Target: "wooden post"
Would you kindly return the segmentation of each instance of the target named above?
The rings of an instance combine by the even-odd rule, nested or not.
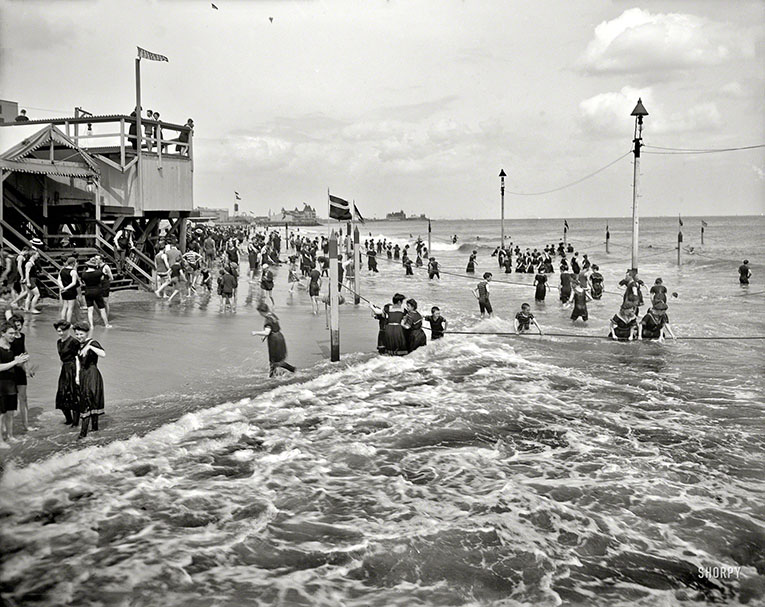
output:
[[[432,228],[431,221],[432,220],[428,219],[428,257],[432,256],[432,248],[431,238]],[[504,246],[504,242],[503,240],[502,246]]]
[[[354,281],[354,304],[359,305],[361,300],[360,299],[360,254],[361,253],[360,246],[360,238],[358,226],[355,226],[353,235],[353,239]]]
[[[182,253],[186,253],[187,229],[187,219],[184,217],[180,217],[178,221],[180,222],[179,229],[179,247]]]
[[[138,193],[138,200],[140,204],[140,212],[143,213],[143,194],[141,177],[142,169],[141,165],[142,155],[142,144],[143,134],[142,119],[141,96],[140,69],[140,58],[135,58],[135,65],[136,91],[136,149],[137,156],[136,171],[136,181]]]
[[[289,250],[289,246],[288,227],[288,222],[285,221],[285,241],[284,248],[285,252]]]
[[[567,252],[567,229],[564,225],[563,235],[564,251]]]
[[[125,160],[125,121],[123,117],[120,121],[120,164],[124,172]]]
[[[702,223],[701,228],[701,245],[704,245],[704,226]]]
[[[43,240],[46,245],[48,245],[48,226],[47,222],[48,218],[48,182],[47,178],[43,175],[43,195],[42,208],[43,220],[42,224],[43,232]]]
[[[607,225],[606,233],[605,250],[606,254],[610,253],[609,252],[610,230],[609,232],[609,230]]]
[[[337,236],[334,230],[331,231],[329,242],[329,248],[328,252],[330,263],[329,291],[330,319],[330,361],[335,362],[340,361],[339,313],[338,264],[338,245]]]
[[[346,258],[351,260],[351,222],[347,222],[346,227],[346,237],[345,241],[346,247]]]
[[[0,248],[3,248],[5,243],[4,240],[3,226],[2,223],[4,220],[4,199],[3,195],[4,191],[4,182],[6,177],[6,173],[4,170],[0,170]]]
[[[96,236],[95,243],[96,248],[99,248],[98,238],[101,236],[101,229],[100,225],[101,217],[101,206],[100,202],[101,192],[100,179],[96,178],[95,181],[95,217],[96,221],[95,228],[95,232]]]
[[[683,240],[682,230],[678,232],[677,249],[677,265],[680,266],[681,264],[681,248]]]

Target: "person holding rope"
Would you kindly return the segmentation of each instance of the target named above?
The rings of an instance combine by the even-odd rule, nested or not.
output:
[[[446,319],[441,314],[439,306],[433,306],[431,309],[431,314],[423,318],[429,322],[431,330],[431,339],[434,340],[441,339],[445,334],[448,323]]]
[[[666,311],[668,306],[665,302],[659,301],[655,301],[650,309],[646,314],[638,325],[638,340],[646,339],[651,340],[655,339],[662,343],[667,333],[675,340],[677,340],[669,325],[669,320]]]
[[[515,333],[519,335],[523,333],[527,333],[530,329],[530,325],[533,324],[539,332],[539,335],[543,335],[542,330],[530,310],[530,306],[527,302],[521,305],[521,310],[516,314],[514,321]]]
[[[422,328],[423,318],[417,309],[418,305],[416,299],[410,299],[406,301],[406,307],[407,313],[402,321],[402,326],[406,332],[407,349],[409,354],[418,348],[427,344],[427,338]]]
[[[612,318],[610,322],[610,328],[609,335],[613,340],[626,341],[630,341],[634,340],[638,331],[634,305],[628,302],[624,302],[619,311]]]

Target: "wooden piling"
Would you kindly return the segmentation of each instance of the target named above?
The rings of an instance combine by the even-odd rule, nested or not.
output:
[[[329,300],[330,312],[329,316],[330,332],[330,360],[337,363],[340,359],[339,306],[338,271],[338,242],[336,233],[333,229],[330,235],[328,252],[330,263],[329,292]]]
[[[353,246],[354,280],[354,304],[359,305],[361,300],[360,299],[360,255],[361,251],[360,246],[360,236],[358,226],[355,226],[353,233]]]

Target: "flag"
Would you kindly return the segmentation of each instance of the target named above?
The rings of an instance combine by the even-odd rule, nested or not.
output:
[[[330,194],[329,199],[330,208],[329,211],[329,218],[341,221],[348,221],[352,220],[352,215],[350,209],[350,202]]]
[[[609,225],[607,223],[606,232],[606,238],[607,240],[610,239]]]
[[[565,221],[564,219],[564,230],[567,231],[569,230],[569,226],[566,219]]]
[[[428,219],[428,232],[431,233],[432,231],[431,221],[432,220]]]
[[[241,200],[240,194],[239,193],[235,191],[235,196],[236,200]]]
[[[683,222],[680,215],[678,216],[679,226],[681,227],[683,226]]]
[[[701,219],[701,223],[702,227],[708,227],[708,223],[706,221],[702,220]]]
[[[365,223],[365,219],[363,217],[360,213],[354,201],[354,213],[358,220],[363,224]]]
[[[169,62],[169,59],[165,56],[150,52],[145,50],[140,47],[137,47],[138,51],[138,57],[141,58],[150,60],[155,61],[162,61]]]

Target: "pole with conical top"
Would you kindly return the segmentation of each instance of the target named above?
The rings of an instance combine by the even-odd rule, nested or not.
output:
[[[505,215],[504,208],[505,180],[506,174],[502,168],[499,174],[500,180],[501,202],[501,239],[500,246],[504,247],[505,240],[504,219]]]
[[[431,220],[429,218],[428,221],[428,257],[432,256],[431,236],[432,230]]]
[[[640,157],[640,150],[642,146],[642,137],[643,117],[649,115],[639,98],[637,103],[630,116],[635,116],[635,123],[633,141],[634,145],[633,152],[634,156],[633,177],[633,210],[632,249],[631,266],[635,274],[638,270],[638,251],[639,229],[638,198],[638,188]]]

